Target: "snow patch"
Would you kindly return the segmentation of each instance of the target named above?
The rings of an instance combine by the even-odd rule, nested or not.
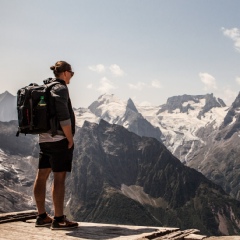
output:
[[[88,109],[85,109],[81,108],[74,111],[75,114],[76,124],[78,127],[82,127],[85,121],[88,121],[92,123],[99,123],[100,119],[99,117],[98,117],[94,114]]]

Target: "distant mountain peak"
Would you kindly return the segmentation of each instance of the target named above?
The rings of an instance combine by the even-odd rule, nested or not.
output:
[[[232,104],[232,108],[236,108],[234,109],[239,108],[240,108],[240,91],[238,95]]]
[[[6,122],[9,121],[13,120],[17,120],[17,107],[16,96],[14,96],[10,93],[7,91],[3,92],[5,93],[0,94],[0,121]]]
[[[121,101],[120,99],[113,94],[105,93],[106,94],[101,94],[103,95],[99,96],[98,101],[103,102],[101,103],[106,102],[110,102],[115,101],[113,102],[117,101],[117,102]]]
[[[0,95],[0,102],[4,99],[14,98],[16,96],[14,96],[10,93],[7,91],[6,91],[1,94]]]
[[[9,94],[13,96],[13,95],[6,90],[6,91],[1,94],[0,95],[8,95]]]
[[[238,95],[236,98],[233,103],[224,119],[223,123],[221,127],[222,128],[226,127],[228,125],[233,122],[233,121],[237,114],[238,115],[239,115],[240,105],[240,91]]]
[[[128,108],[137,113],[138,113],[138,111],[134,103],[130,97],[127,102],[127,108]]]
[[[217,135],[216,139],[220,140],[222,138],[227,139],[231,138],[234,133],[238,133],[240,130],[240,91],[238,95],[236,98],[229,109],[224,119],[222,124],[219,129],[219,130],[223,131]]]
[[[213,108],[218,107],[226,107],[226,105],[222,99],[214,97],[212,92],[211,94],[199,95],[187,95],[187,94],[176,96],[171,97],[167,99],[167,103],[163,105],[162,106],[158,113],[165,112],[163,111],[167,111],[170,113],[177,109],[179,109],[181,113],[187,113],[191,110],[195,110],[197,104],[200,110],[199,113],[198,118],[200,118],[207,112]]]

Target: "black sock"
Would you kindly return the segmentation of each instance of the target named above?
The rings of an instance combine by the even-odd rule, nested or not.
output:
[[[63,220],[64,216],[65,215],[58,217],[55,216],[54,218],[57,222],[61,222]]]
[[[45,219],[47,217],[47,213],[46,212],[42,214],[37,215],[43,219]]]

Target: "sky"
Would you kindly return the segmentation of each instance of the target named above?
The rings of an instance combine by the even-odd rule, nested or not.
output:
[[[75,74],[68,88],[74,108],[87,107],[101,95],[107,93],[113,94],[124,101],[130,98],[139,105],[151,105],[156,106],[164,104],[169,97],[186,94],[191,95],[200,95],[210,93],[224,100],[230,106],[239,93],[240,85],[240,0],[67,0],[0,0],[0,93],[8,91],[15,96],[18,89],[31,83],[41,84],[44,79],[53,76],[50,66],[54,65],[59,59],[70,63]]]

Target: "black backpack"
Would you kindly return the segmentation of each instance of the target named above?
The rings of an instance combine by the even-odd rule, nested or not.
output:
[[[59,84],[59,82],[52,79],[43,80],[44,84],[43,85],[39,85],[35,83],[32,83],[28,86],[22,88],[18,90],[17,95],[17,101],[18,123],[18,130],[16,136],[19,136],[19,133],[28,134],[36,134],[48,132],[50,130],[52,130],[52,135],[55,135],[51,125],[51,120],[54,116],[53,115],[53,111],[51,111],[52,105],[50,98],[51,98],[50,93],[51,88],[56,84]]]

